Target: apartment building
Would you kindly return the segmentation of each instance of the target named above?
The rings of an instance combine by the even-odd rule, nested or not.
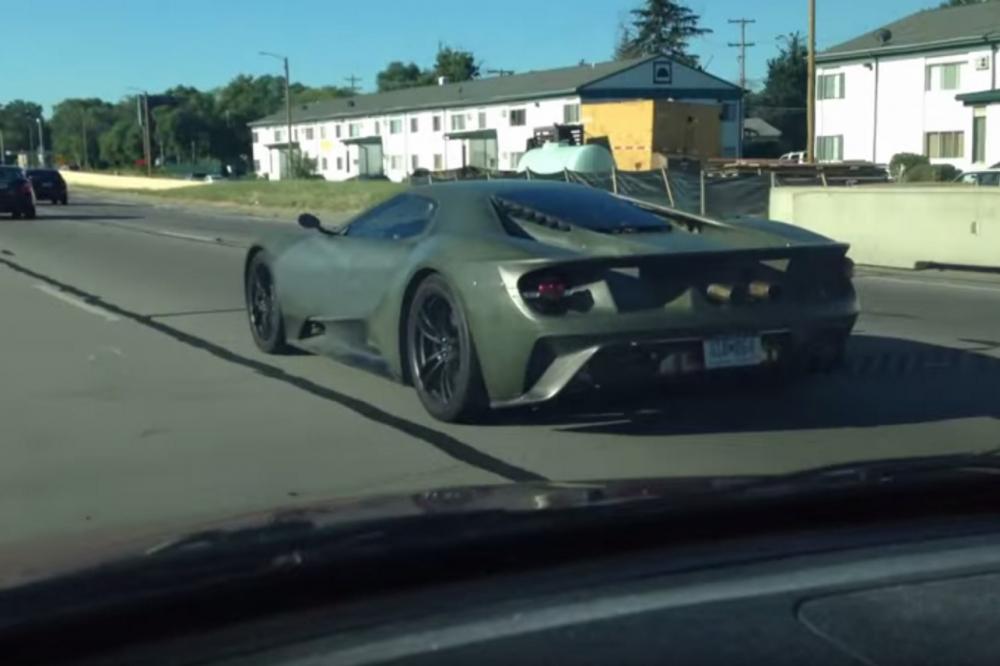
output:
[[[317,162],[317,172],[328,180],[344,180],[361,175],[382,175],[399,182],[417,169],[442,170],[471,166],[502,170],[514,169],[536,129],[581,123],[580,104],[639,99],[666,99],[719,106],[722,155],[736,158],[741,150],[742,91],[735,85],[660,55],[638,59],[576,66],[454,83],[447,83],[323,101],[293,107],[292,146]],[[289,137],[284,110],[252,123],[254,168],[257,174],[279,180],[286,172],[285,158]]]

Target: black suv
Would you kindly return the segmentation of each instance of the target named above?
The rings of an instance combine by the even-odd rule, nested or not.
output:
[[[10,212],[14,218],[24,217],[30,219],[34,218],[36,214],[35,205],[35,195],[31,182],[25,173],[20,167],[10,166],[0,166],[0,212]]]
[[[67,184],[59,172],[54,169],[37,168],[28,170],[27,175],[31,181],[38,199],[48,200],[55,204],[60,203],[64,205],[68,204],[68,197]]]

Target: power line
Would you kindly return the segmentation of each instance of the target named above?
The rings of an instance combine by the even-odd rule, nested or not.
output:
[[[728,19],[730,24],[740,24],[740,41],[736,43],[729,42],[728,46],[740,49],[738,58],[740,66],[740,88],[745,90],[747,81],[746,72],[746,49],[756,45],[755,43],[746,41],[746,28],[747,24],[754,24],[756,21],[752,19],[741,18],[737,19]]]
[[[349,82],[349,89],[355,94],[358,90],[359,86],[357,85],[362,79],[353,75],[348,76],[344,79]]]

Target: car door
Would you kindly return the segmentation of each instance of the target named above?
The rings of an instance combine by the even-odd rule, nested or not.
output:
[[[285,283],[285,289],[279,288],[279,297],[284,305],[287,297],[280,292],[288,291],[287,298],[302,317],[322,324],[330,335],[353,347],[364,346],[367,320],[394,282],[393,278],[407,263],[407,256],[429,228],[435,211],[435,203],[425,197],[409,194],[402,194],[357,217],[339,234],[321,233],[304,243],[298,245],[282,257],[278,280]]]

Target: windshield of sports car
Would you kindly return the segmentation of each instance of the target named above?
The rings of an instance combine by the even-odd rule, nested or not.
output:
[[[988,166],[1000,164],[1000,100],[995,54],[1000,45],[1000,2],[921,0],[561,0],[332,2],[53,0],[3,3],[5,66],[0,77],[0,610],[4,589],[155,549],[199,530],[223,534],[234,519],[270,527],[274,516],[300,510],[360,523],[485,510],[554,523],[568,502],[593,517],[592,504],[669,494],[667,480],[782,476],[834,465],[980,453],[1000,447],[1000,188]],[[188,550],[192,564],[219,551],[199,545]],[[40,182],[5,186],[29,173]]]

